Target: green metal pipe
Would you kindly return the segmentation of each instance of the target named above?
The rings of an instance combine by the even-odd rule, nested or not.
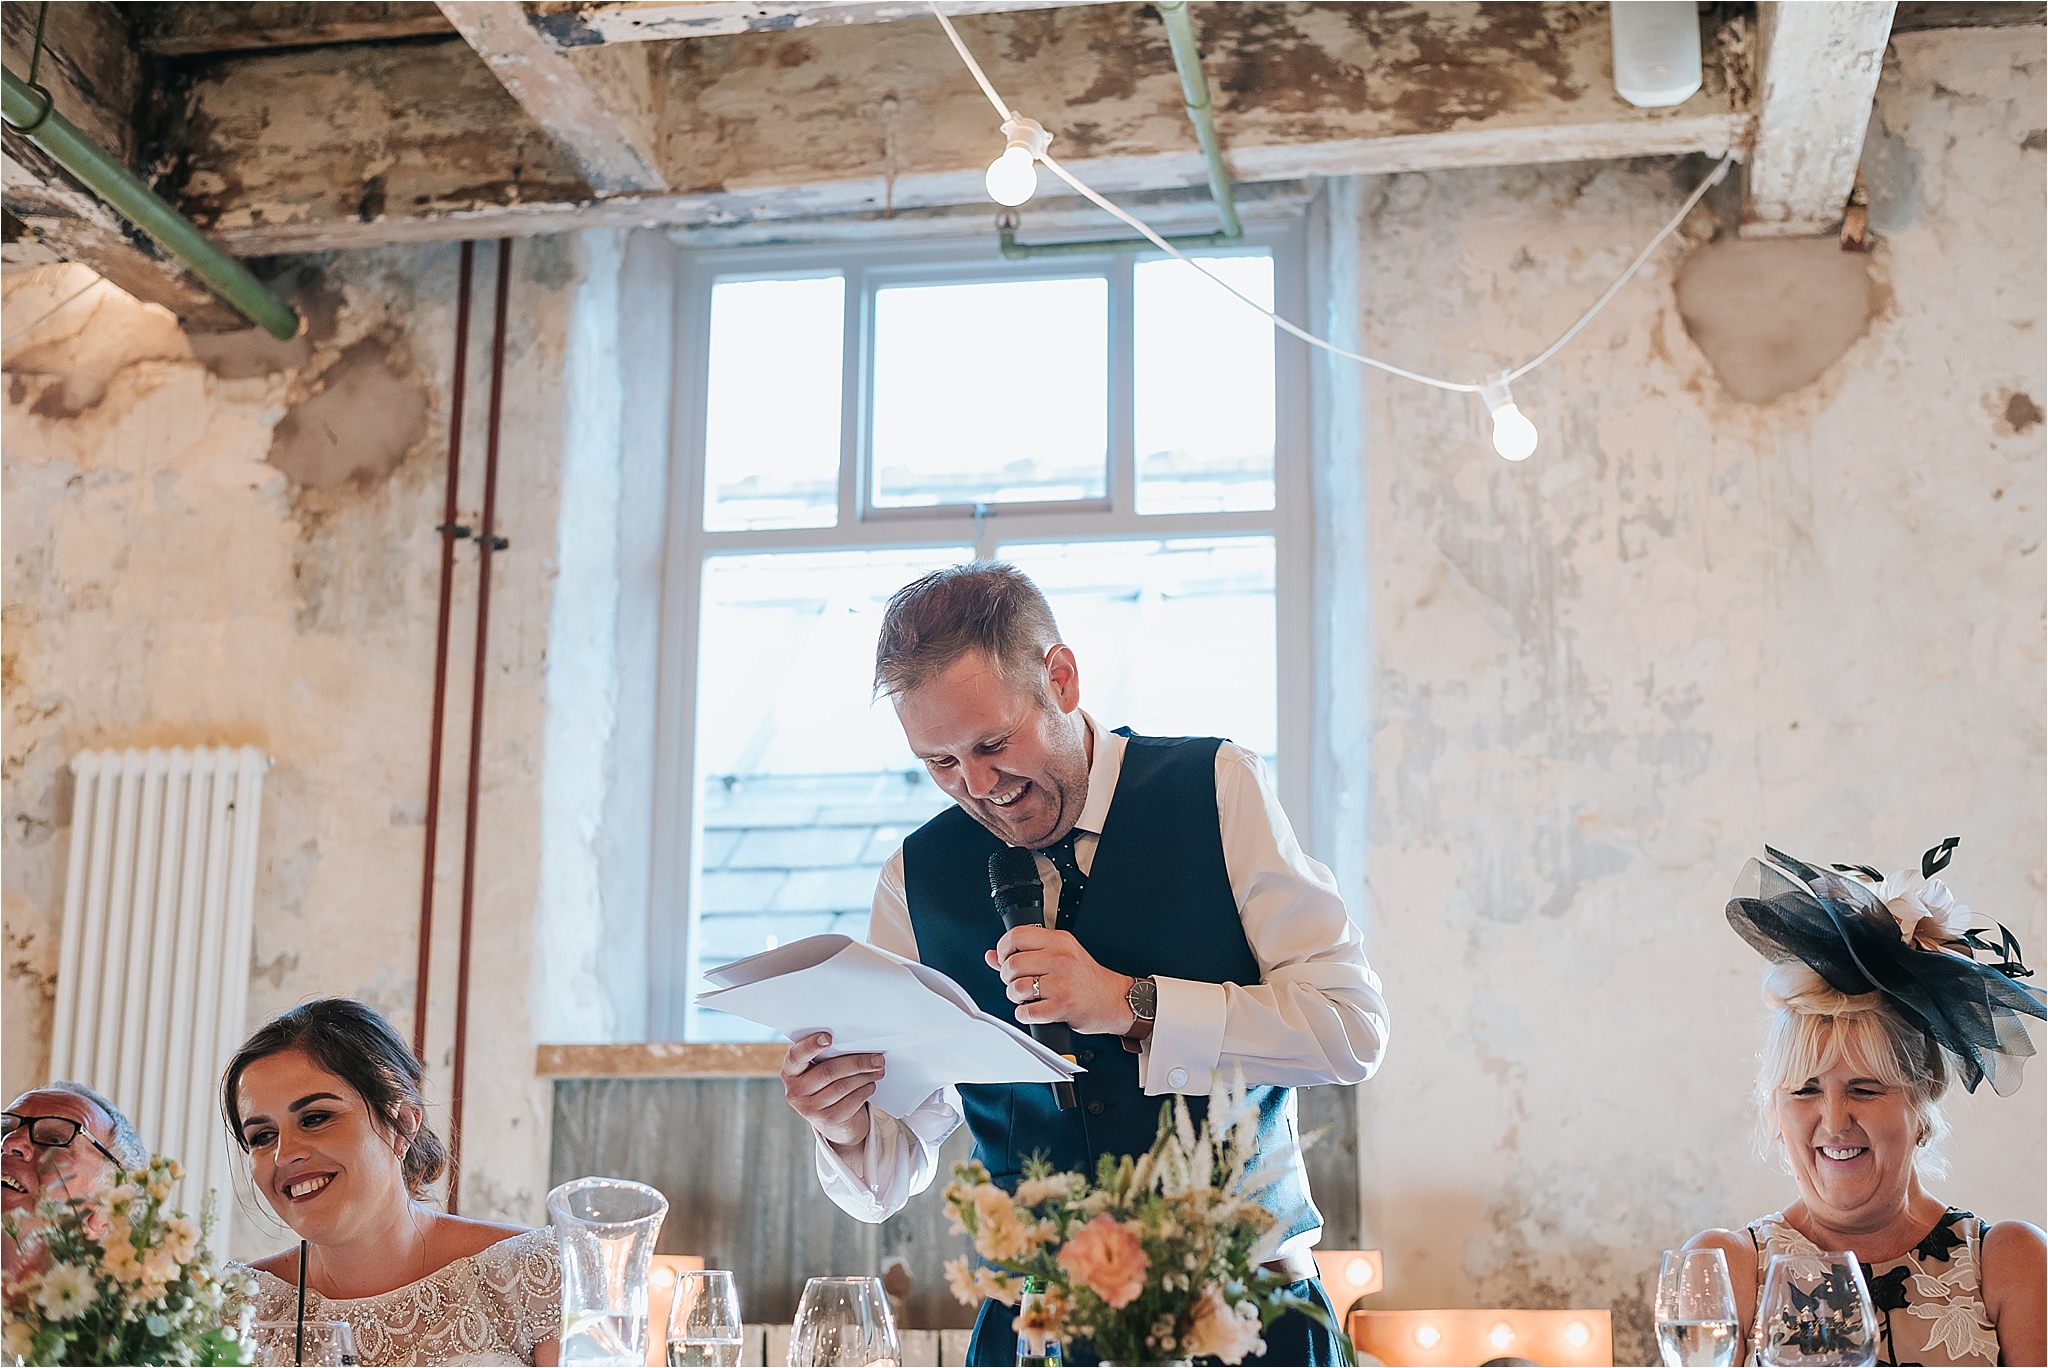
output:
[[[1158,0],[1157,8],[1165,26],[1175,64],[1183,86],[1185,105],[1207,163],[1211,193],[1221,218],[1224,232],[1235,240],[1242,232],[1227,171],[1224,165],[1207,82],[1203,70],[1186,0]]]
[[[1183,87],[1185,106],[1206,160],[1211,193],[1224,229],[1214,234],[1167,237],[1166,241],[1179,248],[1230,247],[1242,242],[1243,232],[1215,126],[1208,88],[1185,0],[1159,0],[1157,6],[1168,33],[1170,46]],[[1000,232],[1001,254],[1005,260],[1150,250],[1154,244],[1145,238],[1133,238],[1045,244],[1016,243],[1013,231],[1005,229]]]
[[[89,189],[181,261],[221,297],[275,337],[287,340],[299,333],[300,317],[236,261],[211,242],[197,227],[151,191],[148,186],[54,110],[14,73],[0,68],[4,81],[4,103],[0,108],[6,123],[46,152]]]
[[[1002,228],[999,232],[1001,255],[1007,260],[1023,260],[1045,257],[1080,255],[1096,255],[1113,252],[1131,252],[1150,249],[1155,245],[1146,238],[1130,238],[1038,244],[1024,244],[1016,242],[1014,230]],[[1188,249],[1236,246],[1242,236],[1220,233],[1197,235],[1169,236],[1164,239],[1177,248]]]

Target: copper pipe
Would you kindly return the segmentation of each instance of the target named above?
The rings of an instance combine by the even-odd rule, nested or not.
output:
[[[455,542],[463,532],[457,527],[459,479],[474,252],[474,242],[461,243],[450,409],[450,426],[443,522],[439,529],[441,537],[440,582],[425,823],[423,869],[412,1045],[415,1057],[425,1064],[430,969],[449,642],[451,629],[452,583]]]
[[[479,537],[479,581],[461,897],[455,1032],[451,1105],[450,1180],[447,1207],[449,1214],[458,1213],[477,835],[484,708],[488,661],[487,653],[492,557],[499,544],[494,532],[512,241],[509,237],[499,239],[483,509]]]

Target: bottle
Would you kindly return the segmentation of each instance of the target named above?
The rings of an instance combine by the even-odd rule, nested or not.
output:
[[[1043,1281],[1035,1276],[1026,1276],[1016,1321],[1018,1336],[1016,1362],[1020,1368],[1060,1368],[1063,1363],[1062,1343],[1053,1330]]]

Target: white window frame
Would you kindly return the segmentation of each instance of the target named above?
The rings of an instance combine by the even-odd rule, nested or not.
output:
[[[946,241],[679,251],[673,466],[663,572],[654,841],[649,936],[649,1034],[655,1040],[688,1041],[696,1020],[689,986],[699,880],[701,778],[695,748],[703,565],[712,555],[973,545],[977,557],[991,557],[999,544],[1145,540],[1238,535],[1271,535],[1276,549],[1276,698],[1280,797],[1298,832],[1312,831],[1312,568],[1310,372],[1306,345],[1275,331],[1275,507],[1262,512],[1137,513],[1134,411],[1134,266],[1161,253],[1122,253],[1004,262],[984,242]],[[876,288],[910,283],[961,284],[1100,275],[1108,281],[1108,478],[1106,498],[984,506],[870,507],[868,436],[872,406],[873,299]],[[840,272],[846,281],[837,526],[710,532],[704,529],[708,343],[713,286],[720,277],[813,277]],[[1274,307],[1283,317],[1306,318],[1309,292],[1306,224],[1294,220],[1246,227],[1244,248],[1269,251],[1274,264]],[[1217,287],[1217,313],[1245,307]]]

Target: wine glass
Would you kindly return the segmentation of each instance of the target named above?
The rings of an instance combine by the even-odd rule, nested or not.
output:
[[[1853,1252],[1828,1252],[1806,1255],[1772,1255],[1760,1304],[1756,1336],[1758,1362],[1765,1365],[1822,1365],[1828,1368],[1855,1368],[1875,1364],[1879,1346],[1876,1314],[1858,1260]]]
[[[683,1270],[678,1273],[667,1329],[667,1361],[671,1368],[737,1368],[741,1356],[743,1332],[739,1301],[732,1272],[723,1270]]]
[[[292,1320],[258,1321],[250,1328],[256,1363],[260,1365],[321,1365],[332,1368],[358,1364],[360,1359],[349,1323],[338,1320],[308,1320],[303,1323],[303,1348],[301,1352],[300,1323]]]
[[[1726,1368],[1734,1362],[1738,1345],[1736,1311],[1725,1255],[1718,1248],[1664,1251],[1655,1302],[1656,1337],[1663,1363],[1671,1368]]]
[[[789,1343],[788,1363],[793,1368],[893,1368],[901,1363],[901,1349],[883,1285],[878,1277],[822,1277],[809,1279],[799,1302]]]

